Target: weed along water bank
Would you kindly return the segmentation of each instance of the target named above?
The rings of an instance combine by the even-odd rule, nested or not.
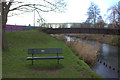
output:
[[[101,44],[97,42],[95,44],[93,43],[90,44],[89,41],[85,40],[87,41],[83,40],[85,41],[79,39],[75,37],[71,37],[63,35],[59,35],[58,37],[62,40],[74,51],[75,55],[79,57],[79,59],[81,59],[87,63],[88,65],[92,67],[93,65],[94,67],[94,63],[95,64],[97,59],[97,55],[98,55],[100,50]]]
[[[11,32],[6,32],[6,36],[8,41],[9,49],[8,51],[3,51],[2,56],[2,62],[3,60],[2,67],[2,78],[102,78],[101,76],[92,71],[88,65],[82,60],[80,59],[76,56],[75,55],[69,47],[65,45],[63,41],[57,38],[54,38],[51,36],[38,30],[27,30],[29,31]],[[32,67],[31,62],[32,61],[27,61],[26,59],[28,56],[28,48],[62,48],[63,51],[61,56],[64,56],[64,59],[62,60],[60,60],[60,64],[57,64],[57,60],[35,60],[34,63],[35,63]],[[46,54],[47,55],[39,55],[42,56],[50,56]],[[52,57],[54,55],[53,53]],[[38,56],[37,54],[36,56]]]
[[[107,35],[103,34],[105,35],[101,34],[68,34],[68,36],[75,37],[85,40],[93,40],[91,41],[95,40],[93,41],[99,41],[99,42],[108,44],[114,46],[120,46],[120,36],[118,35]]]
[[[100,43],[97,41],[82,40],[79,38],[66,36],[64,35],[59,35],[59,39],[60,38],[65,41],[66,44],[74,51],[76,56],[77,56],[81,59],[85,61],[91,68],[92,70],[105,78],[119,78],[119,66],[118,59],[119,61],[118,57],[120,57],[118,52],[120,49],[120,47],[112,46],[108,44],[102,43]]]
[[[70,42],[72,41],[68,42],[67,41],[67,45],[68,45],[72,48],[75,53],[75,55],[79,57],[81,59],[85,61],[88,65],[93,66],[95,63],[97,58],[98,52],[100,48],[100,45],[99,47],[100,44],[97,44],[97,45],[93,47],[92,45],[86,43],[82,43],[77,41],[75,42]]]

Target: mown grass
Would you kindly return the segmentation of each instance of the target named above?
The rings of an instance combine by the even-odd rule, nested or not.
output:
[[[58,39],[52,37],[45,33],[41,32],[37,30],[29,30],[29,31],[11,32],[7,32],[6,34],[7,40],[8,38],[9,50],[7,51],[3,51],[2,56],[2,71],[3,69],[2,76],[4,78],[102,78],[101,76],[92,71],[88,65],[83,61],[79,59],[74,54],[69,48],[69,47],[64,44],[64,42]],[[31,55],[28,55],[28,48],[62,48],[63,50],[63,54],[61,55],[65,57],[64,58],[63,60],[60,60],[60,64],[57,64],[57,60],[38,60],[34,61],[34,65],[32,67],[31,62],[32,61],[27,61],[26,58],[27,57]],[[40,55],[41,56],[53,56],[54,55]],[[38,55],[36,55],[36,56],[40,56]]]

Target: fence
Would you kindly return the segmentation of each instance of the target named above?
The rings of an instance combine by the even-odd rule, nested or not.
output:
[[[26,30],[39,29],[41,27],[29,26],[25,26],[13,25],[6,25],[5,31],[8,32],[21,31]]]

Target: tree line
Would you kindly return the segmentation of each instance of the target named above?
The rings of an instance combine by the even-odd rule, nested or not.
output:
[[[106,23],[105,22],[102,17],[100,13],[101,12],[99,7],[98,6],[98,5],[93,2],[91,2],[91,4],[88,9],[87,13],[88,17],[85,22],[85,23],[90,24],[88,23],[94,24],[93,27],[102,28],[103,28]],[[107,19],[108,19],[110,23],[108,27],[111,28],[109,27],[114,28],[119,28],[119,16],[117,15],[120,15],[120,8],[119,10],[118,5],[113,5],[115,6],[111,6],[110,9],[109,7],[107,11],[110,12],[111,12],[111,13],[107,15]]]
[[[43,17],[42,19],[41,12],[48,12],[52,11],[59,12],[64,12],[65,8],[66,8],[67,4],[64,0],[52,0],[54,1],[48,0],[39,0],[41,1],[36,4],[32,3],[26,3],[18,1],[10,0],[1,0],[0,5],[2,5],[2,12],[1,10],[2,14],[1,12],[2,18],[2,50],[6,50],[9,49],[7,42],[7,40],[5,36],[5,28],[8,18],[8,16],[12,16],[26,13],[27,12],[31,12],[36,11],[38,13],[39,17],[40,18],[36,21],[39,22],[43,22],[45,21]],[[105,24],[105,23],[101,15],[100,14],[100,8],[93,2],[91,2],[91,4],[88,9],[87,13],[88,17],[84,23],[87,24],[93,24],[93,27],[100,27],[100,28],[104,26]],[[118,5],[115,5],[111,7],[107,10],[110,11],[111,11],[111,13],[108,17],[111,23],[118,27],[118,23],[119,25],[118,20],[119,18],[115,16],[119,14],[120,16],[120,11],[118,7],[116,6]],[[13,13],[11,12],[16,11],[20,12],[17,14],[18,13]],[[10,14],[12,15],[7,15]]]

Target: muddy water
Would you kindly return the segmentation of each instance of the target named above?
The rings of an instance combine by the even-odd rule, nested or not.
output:
[[[120,51],[120,47],[112,46],[108,44],[101,43],[101,49],[99,53],[100,53],[98,59],[95,64],[92,68],[92,70],[105,78],[118,78],[119,77],[118,72],[118,57],[120,57],[120,55],[118,55],[119,50],[118,52],[119,49]],[[65,36],[65,37],[67,40],[68,41],[77,41],[75,40],[82,42],[83,43],[87,43],[93,45],[93,46],[97,44],[99,42],[95,41],[89,41],[83,40],[77,39],[79,38]]]

